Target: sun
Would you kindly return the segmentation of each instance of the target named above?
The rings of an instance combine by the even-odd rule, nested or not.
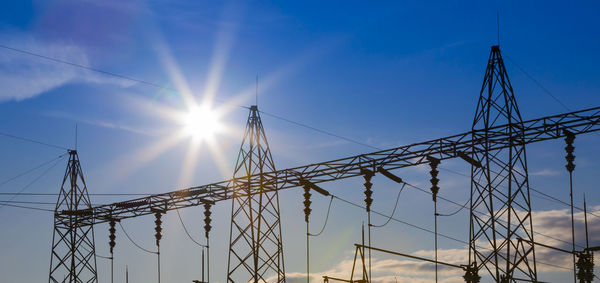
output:
[[[189,136],[196,140],[209,140],[213,139],[215,135],[223,130],[223,126],[219,119],[220,117],[219,113],[206,105],[195,105],[190,107],[187,113],[182,116],[183,131],[185,135]]]

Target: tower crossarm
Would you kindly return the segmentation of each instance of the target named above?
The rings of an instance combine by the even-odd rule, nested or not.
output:
[[[427,156],[431,156],[441,160],[470,155],[484,150],[477,145],[484,143],[484,130],[475,130],[455,135],[375,152],[357,155],[340,159],[263,173],[263,187],[265,191],[286,189],[299,186],[301,180],[309,180],[314,184],[363,175],[365,169],[375,171],[380,167],[390,170],[428,163]],[[260,173],[249,177],[240,177],[215,183],[178,190],[120,202],[97,206],[82,211],[60,211],[63,215],[78,214],[78,225],[82,226],[107,222],[113,219],[123,219],[152,214],[157,210],[166,211],[216,202],[233,198],[233,193],[244,194],[244,190],[237,189],[248,185],[250,194],[259,193]],[[600,131],[600,107],[587,109],[529,120],[517,125],[501,125],[487,129],[488,149],[500,149],[509,147],[511,139],[516,140],[520,143],[527,144],[564,137],[566,129],[575,135]],[[522,129],[520,133],[514,134],[515,128]],[[514,130],[511,137],[509,128]]]

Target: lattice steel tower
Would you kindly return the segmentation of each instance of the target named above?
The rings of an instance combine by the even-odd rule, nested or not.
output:
[[[274,172],[275,168],[257,106],[251,106],[246,128],[234,172],[234,177],[242,177],[244,181],[234,184],[235,189],[232,206],[227,282],[265,282],[268,278],[272,281],[285,282],[285,274],[278,193],[274,184],[269,176],[265,176],[262,172]],[[252,191],[260,193],[251,194]]]
[[[471,182],[469,262],[481,270],[486,270],[495,282],[509,282],[524,281],[535,282],[537,278],[533,240],[533,232],[524,135],[521,116],[515,98],[498,46],[492,46],[472,128],[485,130],[480,134],[473,134],[474,146],[477,150],[473,157],[482,164],[482,167],[472,166]],[[502,134],[512,138],[496,138],[497,133],[493,126],[507,124],[511,126],[502,129]],[[509,143],[507,148],[497,149],[500,142]],[[518,241],[519,237],[527,241]]]
[[[98,282],[93,225],[88,225],[94,220],[79,220],[77,217],[91,213],[91,203],[76,150],[70,150],[68,163],[55,209],[54,216],[54,229],[49,278],[49,282]]]

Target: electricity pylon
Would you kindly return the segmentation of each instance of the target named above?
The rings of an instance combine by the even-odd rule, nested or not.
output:
[[[241,178],[233,184],[235,189],[233,193],[228,266],[227,282],[264,282],[268,281],[285,282],[285,274],[278,194],[276,184],[272,182],[274,176],[265,176],[264,173],[275,171],[275,167],[266,137],[257,106],[251,106],[246,129],[240,149],[234,172],[234,178]]]
[[[495,282],[514,282],[518,280],[537,282],[531,209],[523,123],[501,55],[499,46],[492,46],[473,124],[473,130],[484,130],[473,132],[473,146],[478,149],[473,156],[482,166],[472,166],[471,181],[469,261],[479,269],[485,269],[491,275]],[[504,124],[509,126],[497,129],[493,127]],[[508,138],[496,139],[500,135],[508,136]],[[518,238],[525,239],[529,241],[519,241]]]
[[[91,203],[76,150],[70,150],[68,165],[64,177],[54,213],[54,229],[49,278],[49,282],[67,282],[71,283],[88,282],[98,282],[93,225],[93,219],[77,219],[82,216],[89,216],[91,212]]]

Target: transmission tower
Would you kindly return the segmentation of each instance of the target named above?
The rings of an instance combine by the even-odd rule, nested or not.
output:
[[[84,218],[91,215],[91,203],[76,150],[70,150],[68,163],[57,202],[54,215],[54,229],[49,278],[49,282],[98,282],[93,225],[93,219],[88,218],[83,220],[77,218]]]
[[[273,180],[272,175],[267,179],[264,173],[273,172],[275,168],[257,106],[251,106],[246,129],[240,149],[234,172],[234,188],[232,206],[227,282],[266,282],[267,278],[277,282],[285,282],[285,274],[278,194],[276,184],[266,180]]]
[[[523,281],[536,282],[537,276],[535,258],[530,198],[523,123],[501,55],[499,46],[492,46],[473,124],[473,130],[484,130],[473,133],[473,146],[478,149],[472,157],[482,165],[472,166],[471,183],[469,262],[480,270],[485,269],[496,282],[510,282]],[[499,140],[494,137],[500,134],[509,138]],[[503,124],[509,126],[496,129],[493,128]],[[529,241],[519,241],[518,238],[525,239]]]

